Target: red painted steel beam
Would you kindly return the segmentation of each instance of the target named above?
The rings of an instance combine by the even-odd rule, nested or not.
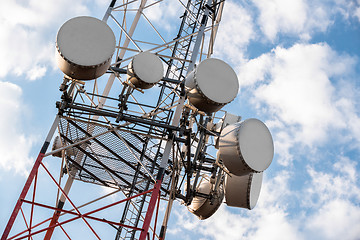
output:
[[[102,210],[123,202],[128,201],[133,198],[137,197],[141,195],[146,194],[152,191],[153,189],[147,191],[133,196],[129,198],[125,199],[119,201],[100,208],[84,214],[80,215],[79,214],[74,212],[61,209],[39,203],[33,202],[26,200],[22,200],[22,202],[28,203],[37,206],[57,211],[58,210],[69,214],[76,215],[76,217],[70,219],[63,222],[57,222],[54,226],[50,226],[32,233],[18,238],[15,238],[24,233],[29,230],[27,230],[23,231],[23,232],[16,235],[9,239],[23,239],[48,230],[51,228],[57,227],[70,222],[78,219],[82,217],[87,218],[98,221],[111,224],[118,226],[122,226],[128,228],[134,229],[135,230],[140,231],[143,229],[135,227],[103,219],[97,218],[98,217],[89,216],[90,214],[95,213]],[[41,224],[51,219],[48,219],[40,223]],[[40,224],[36,224],[33,228],[37,227]]]
[[[110,223],[114,225],[121,226],[125,227],[126,228],[130,228],[139,231],[143,229],[127,225],[109,221],[108,220],[98,219],[94,217],[88,216],[89,215],[103,210],[119,204],[125,202],[142,195],[147,194],[153,191],[155,189],[150,189],[150,190],[140,193],[128,198],[120,200],[97,209],[91,211],[81,215],[84,217],[87,217],[94,220],[98,220],[106,223]],[[50,206],[39,203],[34,202],[23,199],[20,201],[37,206],[67,213],[74,215],[76,215],[77,216],[73,218],[61,223],[56,223],[55,226],[50,226],[44,229],[35,232],[30,235],[31,236],[42,232],[61,225],[72,221],[80,218],[79,214],[75,213],[76,212],[68,211],[63,209],[59,209],[55,207]],[[33,229],[43,224],[51,219],[52,218],[49,218],[33,226],[32,230]],[[9,239],[14,239],[29,230],[26,230],[20,233],[19,233],[11,238]],[[18,239],[22,239],[26,237],[30,237],[27,235],[20,238]]]
[[[37,184],[37,176],[38,176],[36,173],[33,187],[33,192],[32,199],[33,203],[35,200],[35,196]],[[31,206],[30,221],[29,233],[31,233],[32,226],[33,220],[34,205]]]
[[[161,175],[161,179],[158,179],[154,187],[148,207],[146,215],[144,220],[143,227],[143,231],[141,232],[139,240],[145,240],[147,236],[149,227],[151,222],[153,213],[157,202],[160,191],[162,181],[162,177]]]
[[[70,236],[68,235],[64,228],[60,225],[61,226],[59,226],[64,233],[67,237],[69,240],[71,240]]]
[[[13,211],[2,235],[1,240],[5,240],[7,239],[12,227],[19,212],[21,207],[22,203],[21,199],[25,198],[32,183],[38,171],[39,167],[50,144],[51,139],[54,133],[59,122],[59,116],[57,115],[52,125],[44,143],[29,175],[21,193],[17,201]]]
[[[28,229],[29,233],[32,233],[29,231],[31,231],[29,226],[26,220],[26,218],[22,208],[20,210],[24,221],[26,226]],[[30,240],[30,236],[29,239]]]
[[[34,229],[39,226],[45,223],[46,223],[46,222],[51,220],[51,218],[47,218],[49,219],[44,220],[41,222],[33,226],[32,229]],[[11,240],[9,239],[14,239],[19,236],[23,234],[29,230],[25,230],[21,232],[20,232],[13,236],[7,239]]]
[[[86,220],[82,215],[78,209],[75,205],[67,195],[65,192],[57,182],[55,179],[46,167],[41,161],[40,163],[41,165],[45,170],[48,174],[49,176],[57,186],[60,191],[61,191],[72,206],[82,219],[88,227],[99,240],[101,240],[101,239],[96,232]],[[51,227],[50,229],[52,229]]]
[[[153,232],[153,236],[152,240],[156,239],[155,238],[156,232],[157,222],[159,209],[160,201],[160,195],[159,193],[158,198],[157,207],[155,219],[155,224]]]
[[[96,217],[90,216],[91,212],[83,214],[78,215],[80,214],[74,212],[62,209],[57,209],[59,208],[54,207],[39,203],[33,202],[27,200],[23,200],[23,202],[35,205],[40,207],[47,208],[52,210],[59,211],[69,214],[78,216],[79,217],[83,217],[99,221],[112,224],[114,225],[121,226],[129,228],[136,230],[143,230],[140,228],[135,227],[128,225],[123,224],[116,222],[110,221],[105,219],[101,219]],[[102,208],[101,209],[97,209],[94,211],[92,211],[92,213],[100,211]]]
[[[40,152],[37,158],[28,178],[26,182],[18,200],[17,201],[13,211],[2,235],[1,240],[6,240],[14,223],[17,216],[20,210],[22,203],[21,199],[25,198],[29,189],[34,178],[37,173],[38,169],[46,151],[46,150],[44,152]],[[45,148],[46,149],[47,149],[47,145]],[[44,149],[44,146],[43,147],[42,149]]]

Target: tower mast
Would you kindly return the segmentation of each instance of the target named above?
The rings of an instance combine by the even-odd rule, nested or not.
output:
[[[45,239],[51,239],[54,230],[59,228],[68,237],[67,230],[62,226],[80,218],[96,238],[101,238],[89,219],[102,221],[116,229],[116,239],[145,239],[157,204],[162,199],[169,201],[169,194],[180,187],[170,182],[175,179],[174,165],[184,143],[190,141],[190,132],[180,123],[188,121],[183,115],[185,98],[184,85],[185,76],[191,71],[199,60],[210,57],[221,13],[224,1],[210,0],[188,0],[187,3],[172,1],[171,4],[179,4],[183,7],[180,26],[176,36],[167,40],[160,34],[161,30],[155,27],[147,16],[147,10],[161,3],[163,1],[146,2],[148,0],[119,2],[112,0],[103,18],[113,30],[116,36],[117,49],[110,68],[108,72],[106,85],[100,84],[100,78],[94,81],[93,85],[65,77],[60,89],[63,93],[62,100],[57,103],[59,112],[24,188],[1,239],[7,239],[18,215],[26,202],[31,208],[30,225],[24,216],[26,230],[12,236],[32,237],[45,233]],[[141,104],[136,98],[136,91],[122,77],[130,60],[137,52],[154,52],[162,60],[166,67],[166,74],[160,83],[157,100],[153,105]],[[113,188],[125,194],[123,211],[119,222],[90,217],[91,214],[112,207],[113,205],[99,206],[86,214],[80,211],[81,206],[71,201],[71,189],[75,179]],[[37,180],[36,176],[41,168],[55,184],[58,194],[55,207],[35,201]],[[65,185],[61,180],[57,180],[43,162],[43,158],[48,158],[59,153],[62,158],[60,177],[69,174]],[[34,224],[33,208],[54,209],[52,216],[42,222]],[[152,30],[157,39],[140,39],[141,35],[136,30],[140,22]],[[61,146],[48,153],[47,150],[57,125],[59,132]],[[113,89],[115,82],[121,83],[121,94],[114,98]],[[75,214],[74,218],[61,221],[63,214]],[[70,204],[74,210],[65,210],[66,202]],[[120,142],[123,147],[113,146],[114,141]],[[32,199],[27,193],[33,185]],[[128,168],[126,174],[118,168]],[[141,114],[132,114],[136,108]],[[162,227],[162,238],[166,227]],[[97,93],[103,87],[102,95]],[[108,197],[104,195],[96,200]],[[90,201],[84,205],[89,205],[94,201]],[[120,155],[125,151],[127,156]],[[151,231],[155,231],[154,227],[150,227]]]

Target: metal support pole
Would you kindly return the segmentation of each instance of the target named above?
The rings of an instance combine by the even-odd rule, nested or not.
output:
[[[112,0],[102,20],[102,21],[107,22],[108,19],[111,14],[113,8],[116,2],[116,0]]]
[[[136,28],[143,10],[147,1],[148,0],[142,0],[137,12],[135,16],[129,31],[128,36],[132,37]],[[98,105],[100,109],[101,108],[103,107],[106,101],[106,98],[108,95],[115,79],[115,74],[111,74],[105,87],[104,91],[102,95],[103,96],[100,100]],[[130,42],[130,38],[125,38],[125,40],[122,49],[119,54],[117,59],[122,59],[124,56],[128,47]],[[104,17],[104,21],[108,19]]]
[[[123,48],[119,54],[118,58],[123,58],[123,57],[130,42],[129,36],[130,37],[133,35],[141,15],[142,11],[146,4],[147,0],[142,0],[139,8],[135,16],[129,31],[128,34],[129,37],[124,40]],[[109,78],[103,93],[102,96],[105,96],[100,99],[98,106],[99,109],[103,108],[106,101],[106,97],[107,97],[113,84],[115,78],[115,74],[111,74]],[[108,19],[115,4],[116,0],[113,0],[107,10],[103,18],[103,22],[107,22]],[[70,175],[65,186],[64,191],[68,194],[70,190],[74,180]],[[53,217],[53,218],[49,226],[54,225],[57,221],[60,216],[60,211],[55,211]],[[64,205],[65,201],[65,196],[62,195],[58,203],[57,208],[62,209]],[[51,239],[52,234],[55,228],[50,228],[47,232],[45,238],[46,240]],[[95,115],[93,119],[97,119],[99,117]]]
[[[142,232],[140,236],[139,240],[145,240],[146,238],[153,213],[157,199],[158,195],[160,191],[160,187],[163,176],[170,154],[173,144],[173,140],[171,137],[166,143],[162,159],[161,160],[159,172],[155,186],[160,184],[158,188],[155,188],[152,194],[147,212],[144,223]],[[208,17],[210,13],[210,9],[206,7],[197,36],[195,44],[192,52],[191,61],[189,65],[187,75],[193,70],[198,55],[207,21]],[[185,96],[181,96],[176,108],[174,116],[172,123],[173,126],[177,126],[179,125],[184,104],[186,98]],[[208,0],[206,5],[210,6],[213,0]]]
[[[157,181],[154,187],[149,204],[147,211],[142,229],[143,231],[141,232],[139,240],[145,240],[147,236],[148,231],[152,218],[153,213],[155,208],[158,197],[160,193],[161,183],[162,183],[162,179],[157,179]]]
[[[22,204],[22,199],[26,199],[25,198],[31,185],[33,180],[37,174],[40,165],[45,154],[47,150],[53,135],[58,125],[60,117],[57,114],[44,143],[38,156],[29,175],[27,180],[21,193],[19,199],[18,199],[13,211],[1,238],[1,240],[5,240],[8,236],[17,216],[21,208]]]
[[[50,228],[49,229],[46,233],[44,240],[50,240],[53,233],[55,225],[60,217],[61,211],[58,210],[54,212],[52,219],[49,225],[49,227],[52,226],[54,226],[53,228]],[[73,168],[69,174],[67,181],[63,190],[67,195],[70,191],[70,189],[74,181],[74,177],[71,177],[76,173],[77,169],[75,168]],[[57,204],[57,208],[60,209],[62,209],[64,205],[66,200],[66,197],[63,192]],[[79,165],[83,155],[83,154],[78,154],[81,155],[77,157],[76,161]]]

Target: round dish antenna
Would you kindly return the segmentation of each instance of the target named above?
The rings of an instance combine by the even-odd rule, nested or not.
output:
[[[210,217],[217,211],[221,204],[224,197],[224,191],[222,187],[221,187],[217,189],[216,193],[212,195],[214,199],[210,199],[199,196],[194,197],[194,198],[191,203],[188,207],[188,210],[197,216],[198,216],[198,218],[202,220],[206,219]],[[203,177],[199,183],[196,190],[200,193],[204,194],[208,194],[207,195],[211,193],[212,186],[213,186],[207,178]]]
[[[240,123],[231,124],[224,128],[221,134],[219,142],[219,151],[220,157],[226,167],[232,174],[240,176],[253,172],[261,172],[267,169],[272,162],[274,151],[273,141],[270,132],[264,123],[257,119],[251,118],[253,119],[248,119]]]
[[[56,57],[58,66],[64,74],[72,78],[82,80],[89,80],[97,78],[103,75],[108,69],[115,50],[115,37],[113,32],[109,26],[104,22],[92,17],[82,16],[70,19],[62,25],[57,34],[56,43]]]
[[[161,61],[155,54],[148,52],[142,52],[133,57],[132,61],[129,63],[127,71],[128,79],[135,87],[145,89],[149,89],[157,83],[163,78],[164,69],[163,65]]]
[[[225,105],[231,102],[237,95],[239,89],[239,85],[237,76],[233,69],[228,64],[221,60],[213,58],[208,58],[200,63],[186,78],[185,83],[187,93],[189,101],[199,110],[209,113],[218,111]]]
[[[247,175],[240,176],[232,175],[230,176],[226,174],[224,184],[225,192],[225,200],[227,205],[234,207],[246,208],[250,210],[256,206],[260,193],[262,183],[263,173],[251,173]]]

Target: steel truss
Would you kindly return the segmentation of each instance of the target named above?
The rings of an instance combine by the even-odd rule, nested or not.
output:
[[[127,239],[164,238],[173,200],[180,199],[186,206],[196,196],[213,199],[213,192],[208,195],[196,192],[196,186],[202,174],[206,173],[216,180],[216,187],[220,185],[222,168],[215,157],[207,153],[209,148],[213,148],[215,143],[210,139],[219,133],[209,127],[218,116],[204,114],[185,103],[184,78],[193,69],[196,62],[211,56],[218,27],[221,18],[224,1],[216,0],[205,0],[172,1],[170,6],[179,5],[182,9],[181,22],[176,37],[166,38],[160,23],[160,29],[149,17],[149,9],[169,1],[126,0],[120,3],[113,0],[103,18],[112,28],[117,37],[117,52],[107,74],[108,78],[107,83],[103,83],[105,77],[86,83],[65,77],[60,87],[62,94],[61,101],[57,102],[58,114],[26,182],[1,239],[34,239],[38,237],[50,240],[55,229],[71,240],[72,235],[66,228],[70,223],[82,221],[94,238],[103,239],[95,225],[100,222],[114,230],[115,239]],[[165,76],[152,90],[151,96],[158,95],[156,99],[142,97],[146,95],[141,89],[134,89],[126,79],[126,67],[132,57],[142,51],[150,51],[157,54],[167,67]],[[74,181],[97,184],[101,187],[113,188],[114,192],[106,194],[84,204],[80,204],[71,199],[70,190]],[[39,183],[38,176],[40,171],[46,175],[57,191],[55,207],[35,199]],[[43,162],[44,157],[52,159],[52,156],[60,156],[62,160],[60,166],[60,175],[57,181],[47,164],[53,168],[52,162]],[[105,210],[122,208],[122,214],[111,220],[105,216],[93,216]],[[47,153],[48,146],[57,128],[61,146]],[[98,203],[118,193],[123,192],[124,199],[107,204]],[[40,220],[33,214],[39,209],[46,209],[52,214]],[[22,217],[24,229],[14,233],[13,224],[21,222]],[[165,213],[159,212],[160,199],[165,200],[167,207]],[[139,23],[142,27],[152,33],[144,34],[134,31]],[[161,228],[156,226],[160,217],[164,219]],[[82,210],[83,206],[92,210]],[[67,176],[66,184],[62,179]],[[155,221],[152,217],[155,210]],[[186,183],[187,191],[183,190]]]

